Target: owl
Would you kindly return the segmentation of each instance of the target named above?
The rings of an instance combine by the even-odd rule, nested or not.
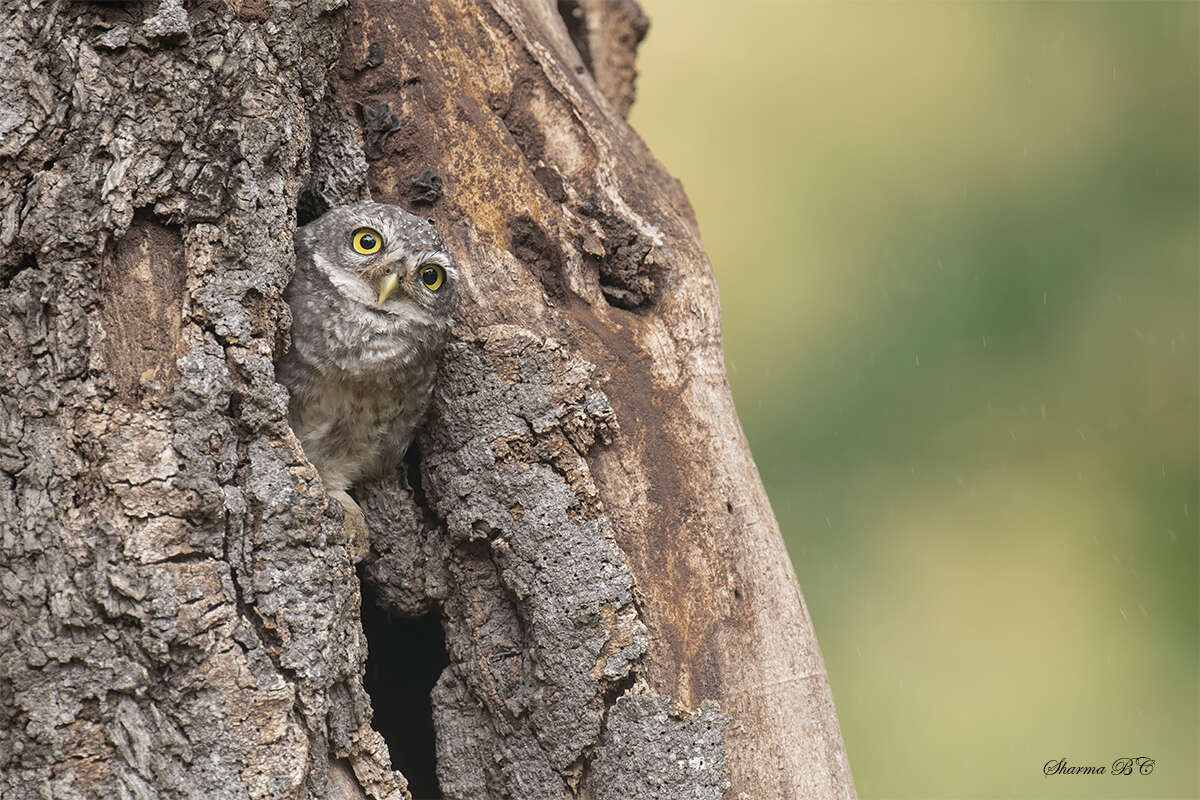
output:
[[[430,401],[439,353],[446,341],[456,301],[457,268],[444,243],[431,224],[393,205],[364,202],[335,208],[295,232],[296,271],[284,294],[292,314],[292,346],[277,366],[277,377],[290,390],[289,423],[329,494],[346,508],[345,527],[358,561],[366,554],[366,526],[360,509],[348,492],[353,486],[393,468],[403,456]]]

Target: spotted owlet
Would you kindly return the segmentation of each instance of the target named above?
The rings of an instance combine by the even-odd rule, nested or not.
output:
[[[347,491],[357,483],[375,477],[401,460],[430,401],[438,355],[446,340],[456,300],[457,271],[454,260],[432,225],[394,205],[365,202],[336,208],[295,232],[296,271],[284,294],[293,315],[291,349],[278,365],[278,378],[290,389],[289,422],[329,493],[346,508],[346,529],[358,560],[366,553],[366,528],[361,511]]]

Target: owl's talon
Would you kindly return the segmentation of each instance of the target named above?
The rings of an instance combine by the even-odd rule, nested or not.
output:
[[[345,512],[342,530],[352,555],[353,562],[357,564],[364,560],[369,553],[369,530],[362,510],[350,495],[343,491],[335,491],[330,494],[335,499],[343,506]]]
[[[370,552],[369,539],[369,532],[364,519],[360,514],[354,514],[347,512],[343,527],[343,532],[346,536],[354,563],[359,563],[365,559]]]

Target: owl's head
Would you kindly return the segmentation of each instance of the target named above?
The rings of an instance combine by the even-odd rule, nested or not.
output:
[[[352,302],[378,313],[405,316],[421,310],[434,317],[447,317],[453,309],[458,277],[456,266],[442,239],[430,223],[394,205],[371,202],[363,202],[336,208],[296,231],[297,257],[309,259],[312,267],[326,278],[337,292]]]

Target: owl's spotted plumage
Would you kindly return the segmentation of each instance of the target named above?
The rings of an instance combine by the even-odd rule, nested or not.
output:
[[[457,266],[431,224],[395,206],[367,202],[336,208],[296,231],[296,272],[284,294],[293,315],[291,349],[278,365],[278,377],[290,390],[289,420],[310,462],[316,467],[327,490],[347,507],[347,524],[361,524],[361,513],[346,492],[355,484],[373,477],[400,461],[430,401],[439,350],[445,343],[456,300]]]

